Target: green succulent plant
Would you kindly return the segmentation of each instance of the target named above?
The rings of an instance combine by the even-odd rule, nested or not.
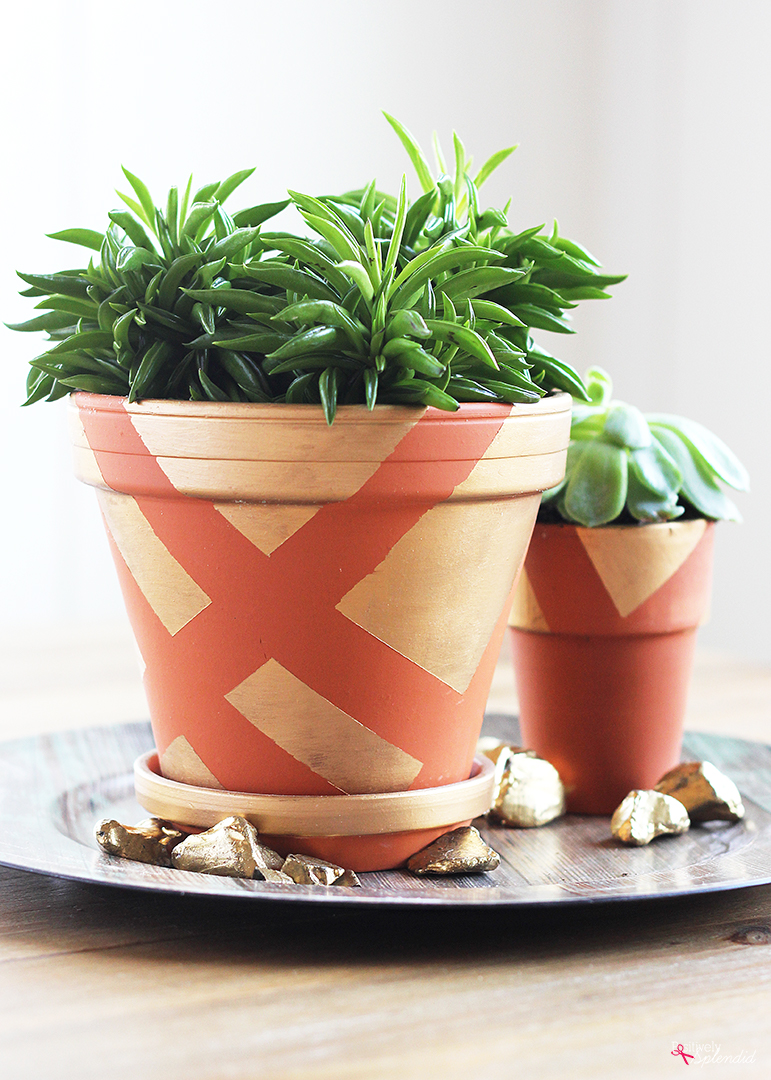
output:
[[[180,201],[176,187],[170,190],[164,211],[155,206],[144,182],[124,169],[137,198],[121,195],[129,210],[113,210],[105,233],[75,228],[52,234],[54,239],[81,245],[98,253],[98,263],[92,257],[88,266],[46,275],[19,273],[29,287],[21,295],[37,298],[42,314],[10,329],[46,332],[55,345],[31,361],[26,404],[59,398],[74,389],[130,397],[270,400],[258,367],[233,351],[209,348],[212,334],[243,335],[245,312],[234,302],[211,304],[230,284],[257,241],[260,224],[288,205],[288,200],[251,207],[229,217],[222,204],[254,170],[244,170],[223,181],[205,185],[190,199],[192,176]],[[247,294],[248,310],[277,311],[284,301]]]
[[[748,473],[733,453],[721,440],[697,422],[667,414],[644,414],[634,407],[612,399],[612,378],[602,369],[594,366],[584,376],[591,404],[574,406],[566,472],[563,482],[543,495],[541,517],[549,521],[555,517],[590,527],[625,521],[646,523],[672,520],[685,514],[713,519],[741,520],[737,508],[721,488],[721,483],[740,491],[749,490]]]
[[[113,211],[105,234],[77,228],[52,235],[99,252],[87,267],[46,275],[20,274],[44,313],[12,329],[47,332],[54,346],[31,362],[27,403],[54,399],[74,389],[139,397],[321,404],[330,424],[339,404],[423,404],[454,411],[464,401],[534,402],[553,388],[587,399],[581,379],[571,367],[535,345],[532,328],[571,334],[567,313],[580,299],[608,297],[605,288],[624,278],[602,274],[598,263],[580,246],[560,236],[557,224],[547,238],[539,226],[515,234],[508,228],[507,211],[479,208],[479,187],[515,148],[495,153],[472,179],[471,163],[460,140],[454,135],[455,171],[449,176],[438,141],[435,145],[439,174],[435,180],[417,143],[399,122],[388,116],[416,168],[424,194],[409,203],[404,179],[398,198],[377,191],[374,181],[362,190],[321,198],[290,191],[290,199],[252,207],[229,216],[221,204],[253,170],[201,187],[190,204],[190,183],[181,201],[173,188],[163,210],[156,207],[144,183],[124,169],[136,197],[121,195],[129,210]],[[262,231],[262,224],[292,202],[314,235]]]

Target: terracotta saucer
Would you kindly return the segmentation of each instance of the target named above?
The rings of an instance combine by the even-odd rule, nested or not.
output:
[[[462,782],[431,788],[388,793],[321,796],[255,794],[192,786],[165,778],[161,774],[156,750],[140,756],[134,764],[135,791],[139,804],[152,815],[169,820],[191,831],[209,828],[226,815],[246,816],[258,829],[263,840],[284,854],[291,850],[319,856],[354,869],[384,868],[383,859],[394,867],[443,833],[487,812],[491,805],[494,776],[493,762],[481,756],[474,759],[471,777]]]

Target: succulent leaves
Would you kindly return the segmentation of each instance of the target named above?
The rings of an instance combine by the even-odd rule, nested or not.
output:
[[[245,170],[191,192],[170,190],[164,209],[157,208],[144,182],[124,169],[133,194],[121,196],[128,209],[112,211],[105,234],[75,228],[51,235],[92,251],[88,266],[51,275],[20,274],[42,313],[13,329],[48,332],[52,347],[31,362],[27,403],[60,397],[74,388],[129,397],[320,404],[331,424],[338,404],[415,404],[455,411],[465,401],[534,402],[550,389],[563,389],[589,400],[577,372],[535,344],[530,329],[571,333],[567,312],[581,299],[607,296],[605,288],[623,277],[603,275],[595,259],[576,243],[536,227],[514,235],[508,227],[506,211],[479,208],[479,186],[515,148],[495,153],[474,176],[463,143],[454,135],[451,175],[436,142],[440,173],[435,179],[420,147],[402,124],[388,117],[415,167],[424,193],[410,203],[404,179],[397,198],[379,192],[373,182],[361,190],[334,197],[315,197],[290,190],[290,200],[259,205],[228,215],[222,203],[254,170]],[[265,231],[263,225],[291,201],[304,219],[310,236]]]
[[[547,514],[554,509],[564,520],[590,527],[608,524],[623,516],[644,523],[669,521],[681,516],[687,508],[708,519],[741,520],[738,510],[720,487],[721,482],[744,492],[750,487],[746,470],[725,444],[704,427],[682,417],[660,414],[643,415],[637,408],[611,400],[612,388],[610,377],[600,368],[591,368],[584,377],[591,404],[574,406],[566,473],[562,483],[544,494],[542,504]]]

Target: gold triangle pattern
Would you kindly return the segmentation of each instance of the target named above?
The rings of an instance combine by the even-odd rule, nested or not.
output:
[[[422,762],[382,738],[314,691],[272,658],[226,695],[227,700],[251,723],[284,750],[345,794],[356,794],[407,790],[422,768]]]
[[[214,502],[215,509],[255,546],[268,556],[312,518],[321,507],[314,505],[285,505],[265,503]]]
[[[210,599],[159,539],[132,496],[111,491],[97,490],[98,500],[109,530],[130,572],[147,601],[164,626],[172,636],[177,633],[211,603]]]
[[[577,528],[577,534],[615,607],[622,617],[628,616],[663,586],[684,563],[701,539],[706,529],[706,522],[702,519],[685,522],[599,528]]]
[[[180,735],[173,740],[159,758],[162,775],[168,779],[201,787],[223,789],[223,786],[209,769],[184,736]]]

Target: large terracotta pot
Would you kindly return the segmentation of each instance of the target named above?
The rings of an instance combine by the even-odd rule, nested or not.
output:
[[[587,528],[566,524],[536,524],[510,617],[523,742],[557,767],[566,786],[568,810],[590,814],[610,814],[630,790],[651,788],[679,759],[687,694],[697,627],[707,616],[710,595],[714,522],[691,520],[660,524]]]
[[[331,795],[424,789],[467,779],[516,577],[528,543],[542,492],[563,475],[570,420],[569,395],[551,395],[534,406],[464,405],[458,414],[409,407],[342,407],[330,429],[319,407],[153,401],[131,404],[118,398],[75,393],[72,410],[76,473],[96,487],[132,625],[145,666],[144,680],[163,777],[200,787],[283,795]],[[427,842],[426,834],[391,844],[378,837],[375,862],[391,866]],[[333,848],[343,856],[357,845],[347,836]]]

